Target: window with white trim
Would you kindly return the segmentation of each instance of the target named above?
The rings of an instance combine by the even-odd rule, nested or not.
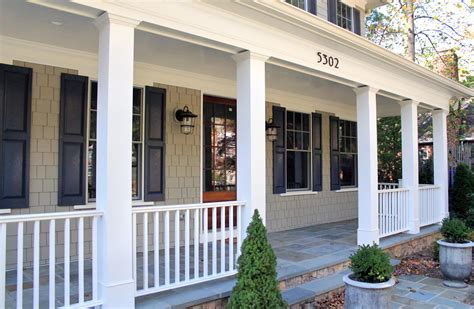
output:
[[[142,183],[141,179],[142,175],[143,134],[143,109],[144,105],[143,94],[143,88],[135,87],[133,89],[133,104],[132,137],[132,199],[140,199],[142,195]],[[88,201],[94,201],[96,197],[96,162],[97,140],[97,81],[91,81],[90,101],[89,110],[89,118],[88,127],[89,125],[88,142],[87,169],[87,193]]]
[[[286,111],[286,158],[287,180],[287,190],[310,190],[311,160],[310,131],[310,115],[305,113]]]
[[[353,8],[343,3],[339,0],[337,0],[336,17],[336,21],[337,25],[341,27],[350,31],[353,31]]]
[[[339,172],[340,179],[340,183],[341,187],[357,187],[357,123],[352,121],[340,120],[339,123],[339,131],[340,129],[339,140],[340,154],[339,158],[340,174]]]
[[[316,15],[317,0],[286,0],[286,2],[298,8],[308,12],[312,14]]]

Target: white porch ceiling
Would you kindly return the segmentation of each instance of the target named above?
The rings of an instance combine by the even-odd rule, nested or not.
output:
[[[98,32],[93,23],[93,18],[77,15],[27,2],[0,0],[0,35],[30,41],[96,54],[98,47]],[[237,48],[230,46],[225,46],[220,50],[204,46],[203,41],[195,44],[145,31],[136,30],[135,56],[136,61],[194,73],[207,75],[231,81],[235,80],[235,64],[231,57],[231,52],[238,52]],[[355,95],[351,88],[331,81],[307,74],[295,71],[273,64],[267,64],[266,68],[267,74],[266,87],[279,91],[322,100],[337,105],[341,108],[355,108]],[[399,114],[399,107],[395,100],[382,96],[378,96],[378,112],[380,116],[395,115]],[[88,16],[94,16],[100,15],[100,11],[88,10]],[[158,34],[160,29],[147,27]],[[52,23],[62,23],[56,26]]]

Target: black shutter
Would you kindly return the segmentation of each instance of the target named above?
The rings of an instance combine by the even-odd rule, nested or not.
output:
[[[331,186],[331,190],[340,190],[340,181],[339,174],[340,170],[339,161],[339,118],[331,116],[330,119],[330,164],[331,172],[330,170]]]
[[[315,15],[317,15],[317,0],[308,0],[308,6],[307,11],[312,14]]]
[[[273,106],[272,113],[273,122],[280,127],[277,131],[278,133],[277,139],[273,143],[273,193],[276,194],[285,193],[286,191],[286,126],[286,109],[278,106]]]
[[[87,121],[87,106],[88,84],[88,78],[84,76],[73,75],[62,73],[61,78],[60,103],[60,121],[59,144],[58,206],[82,205],[86,203],[86,159],[87,147],[86,143]]]
[[[354,29],[354,33],[361,35],[361,23],[360,12],[358,9],[354,8],[353,7]]]
[[[25,208],[29,206],[29,147],[31,108],[32,70],[28,68],[13,66],[12,65],[0,64],[0,174],[0,208]]]
[[[151,87],[145,87],[145,160],[144,201],[163,201],[165,197],[165,137],[166,95],[166,89]]]
[[[336,16],[337,0],[328,0],[327,5],[328,22],[329,21],[337,25]]]
[[[312,154],[313,158],[312,162],[313,178],[313,191],[322,191],[322,121],[321,114],[317,113],[312,113]]]

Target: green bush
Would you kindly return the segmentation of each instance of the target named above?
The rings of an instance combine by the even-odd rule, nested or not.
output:
[[[247,236],[243,242],[241,249],[241,254],[238,259],[238,267],[237,282],[232,292],[229,302],[229,308],[241,309],[254,308],[258,309],[271,308],[286,308],[287,304],[283,299],[279,290],[278,285],[276,269],[276,257],[270,244],[267,238],[267,233],[257,210],[253,214],[252,220],[247,229]]]
[[[391,277],[394,270],[393,266],[390,263],[390,256],[375,244],[371,246],[367,245],[360,246],[356,252],[350,256],[351,263],[350,268],[353,273],[353,279],[358,281],[372,283],[378,283],[388,281]]]
[[[462,163],[457,166],[454,178],[454,182],[452,192],[452,209],[457,216],[464,219],[466,216],[469,209],[473,207],[472,204],[473,202],[470,194],[474,193],[474,177],[468,166]]]
[[[464,219],[464,220],[466,224],[470,229],[474,229],[474,194],[472,194],[470,195],[471,205],[466,214],[466,216]]]
[[[469,229],[463,221],[457,218],[445,218],[442,222],[441,233],[447,242],[452,243],[465,243],[469,236]]]

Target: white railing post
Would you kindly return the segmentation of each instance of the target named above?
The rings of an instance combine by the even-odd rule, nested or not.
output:
[[[354,89],[357,99],[357,117],[358,147],[358,164],[359,170],[364,172],[358,173],[358,224],[357,241],[359,245],[366,244],[379,243],[378,208],[378,196],[377,145],[377,125],[376,102],[376,94],[378,90],[370,87],[362,87]]]
[[[436,110],[432,112],[433,126],[433,154],[434,176],[434,184],[439,187],[436,198],[439,221],[440,221],[444,218],[449,217],[448,198],[448,160],[447,121],[446,119],[448,112],[444,110]]]
[[[99,30],[98,77],[97,162],[97,209],[102,210],[104,214],[98,223],[99,258],[99,290],[100,296],[103,300],[103,308],[130,308],[135,306],[135,283],[133,275],[132,238],[131,173],[132,147],[132,104],[134,53],[134,31],[139,22],[126,17],[114,15],[106,12],[96,20],[96,25]]]
[[[418,143],[418,111],[417,113],[418,102],[411,100],[400,101],[401,109],[402,148],[402,163],[403,187],[409,189],[408,198],[410,234],[417,234],[420,230],[420,210],[418,196]]]
[[[245,234],[246,229],[251,220],[254,210],[258,210],[264,223],[266,222],[266,202],[265,198],[266,178],[266,163],[265,104],[265,62],[269,57],[254,53],[250,51],[246,51],[233,56],[237,66],[236,78],[237,82],[237,100],[239,104],[237,111],[237,146],[237,173],[239,176],[237,179],[237,199],[247,203],[242,212],[242,232]]]

